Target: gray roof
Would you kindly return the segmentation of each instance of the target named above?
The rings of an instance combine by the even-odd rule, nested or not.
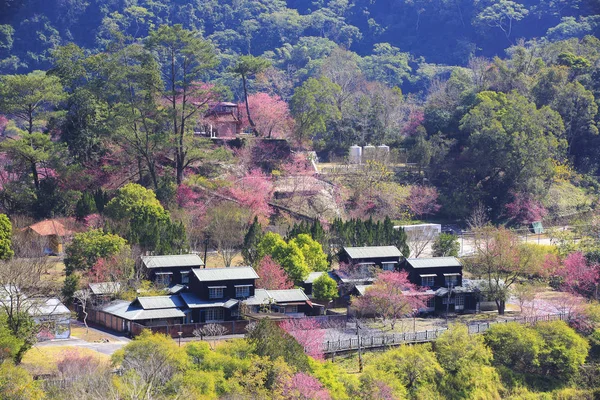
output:
[[[150,256],[142,256],[141,259],[147,269],[160,268],[187,267],[197,267],[205,265],[200,257],[196,254],[185,254],[181,255],[172,255]]]
[[[121,284],[118,282],[101,282],[97,283],[89,283],[88,286],[92,293],[96,295],[115,294],[119,292],[121,288]]]
[[[304,291],[300,289],[277,290],[255,289],[255,295],[245,300],[244,303],[248,305],[258,305],[267,304],[271,302],[277,303],[306,302],[311,301],[304,292]]]
[[[363,296],[365,294],[366,290],[366,289],[370,287],[370,285],[355,285],[355,287],[359,295]]]
[[[200,282],[226,281],[227,280],[239,280],[258,279],[259,277],[252,267],[246,266],[248,267],[235,267],[211,269],[194,269],[192,270]]]
[[[134,321],[141,320],[175,318],[180,318],[185,317],[185,314],[177,308],[154,309],[148,310],[133,306],[132,303],[125,301],[119,300],[109,304],[102,309],[102,311],[115,316]]]
[[[414,268],[426,268],[449,267],[461,267],[462,265],[459,260],[454,257],[435,257],[433,258],[423,258],[407,259],[407,262]]]
[[[287,290],[270,290],[268,291],[271,296],[275,301],[276,303],[295,302],[300,302],[309,301],[309,299],[302,289],[289,289]]]
[[[35,301],[35,303],[28,309],[28,313],[32,316],[42,316],[65,315],[63,314],[69,315],[71,314],[70,310],[57,298],[50,298],[48,299],[40,299],[40,301]]]
[[[326,272],[310,272],[308,276],[304,281],[304,283],[310,284],[312,283],[324,274],[326,274]]]
[[[345,272],[338,269],[333,271],[333,275],[339,279],[343,283],[359,283],[357,284],[371,283],[375,281],[375,277],[371,272],[367,271],[362,271],[365,273],[358,273],[349,275]]]
[[[353,259],[380,258],[381,257],[402,257],[402,254],[399,249],[395,246],[368,246],[366,247],[344,247],[344,249],[349,256]]]
[[[137,301],[144,310],[162,309],[173,308],[181,307],[185,305],[184,301],[180,297],[176,295],[169,296],[160,296],[138,297]]]
[[[227,308],[231,308],[239,303],[239,301],[234,299],[224,300],[226,299],[212,300],[205,300],[201,299],[197,296],[191,293],[181,293],[180,295],[183,300],[188,308],[192,309],[205,308],[222,307]]]
[[[169,295],[170,294],[176,294],[180,292],[187,287],[186,286],[186,285],[177,284],[168,288]]]
[[[269,292],[265,289],[255,289],[255,293],[254,296],[250,297],[243,301],[245,304],[250,305],[260,305],[269,303],[272,299],[272,298],[269,294]]]

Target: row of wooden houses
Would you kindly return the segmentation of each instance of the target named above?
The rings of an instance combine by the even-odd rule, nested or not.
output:
[[[133,323],[146,326],[155,326],[208,323],[233,321],[245,318],[291,318],[321,315],[326,307],[313,298],[313,283],[323,274],[329,274],[338,284],[339,298],[336,305],[348,305],[352,296],[362,296],[375,279],[378,271],[406,271],[411,282],[424,288],[423,294],[429,297],[427,305],[421,312],[478,312],[481,299],[481,291],[477,283],[463,278],[461,262],[453,257],[444,257],[413,259],[406,259],[395,246],[376,246],[372,247],[345,247],[339,255],[340,263],[353,266],[328,272],[312,272],[299,288],[284,290],[269,290],[256,288],[256,280],[260,278],[252,267],[238,267],[206,269],[202,259],[196,254],[141,257],[149,279],[167,286],[169,294],[164,296],[139,296],[134,301],[110,300],[120,290],[115,284],[107,283],[89,284],[94,298],[93,321],[121,332],[131,332]]]

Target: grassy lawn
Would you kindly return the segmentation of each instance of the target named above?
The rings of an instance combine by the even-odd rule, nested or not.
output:
[[[54,374],[58,373],[57,363],[62,360],[67,352],[77,351],[80,355],[87,356],[91,356],[100,360],[108,362],[110,358],[109,356],[89,349],[70,346],[43,346],[30,349],[25,355],[21,365],[34,375],[39,375]]]
[[[221,268],[225,267],[223,259],[219,254],[215,253],[210,253],[212,254],[207,254],[207,260],[204,260],[207,268]],[[243,257],[239,254],[234,257],[232,261],[231,266],[239,266],[244,265]],[[198,255],[202,258],[205,258],[203,253]]]
[[[65,273],[64,272],[65,267],[63,261],[58,257],[52,256],[48,256],[48,262],[50,266],[47,271],[47,273],[42,276],[42,279],[48,281],[63,284],[64,280]]]
[[[109,336],[101,332],[94,330],[90,330],[86,333],[86,328],[83,326],[78,326],[72,325],[71,330],[71,335],[72,337],[84,340],[88,342],[98,342],[102,339],[109,339],[109,341],[114,341]]]

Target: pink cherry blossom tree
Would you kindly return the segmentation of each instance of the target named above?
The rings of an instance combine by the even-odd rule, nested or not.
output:
[[[261,259],[257,268],[257,272],[260,278],[256,282],[256,288],[263,288],[269,290],[280,290],[293,288],[293,283],[289,278],[289,277],[282,267],[272,259],[269,254]]]
[[[568,293],[573,293],[591,297],[598,298],[598,285],[600,281],[599,267],[596,263],[589,263],[582,252],[575,252],[568,255],[563,262],[563,267],[557,271],[558,275],[562,278],[562,283],[561,288]]]
[[[379,317],[388,322],[393,330],[396,323],[401,317],[412,315],[420,309],[425,308],[429,296],[424,294],[422,289],[409,281],[407,272],[384,271],[379,274],[374,284],[366,290],[365,295],[352,299],[352,305],[357,311],[359,315],[374,315]]]
[[[325,331],[317,320],[304,317],[306,318],[291,319],[287,319],[280,324],[280,327],[297,340],[300,345],[302,345],[305,350],[306,354],[318,360],[324,360],[323,346],[325,335]]]
[[[3,135],[5,129],[8,124],[8,120],[5,116],[1,115],[0,116],[0,135]]]
[[[410,193],[407,199],[407,205],[410,211],[413,215],[421,217],[424,216],[434,214],[441,208],[437,201],[439,195],[436,188],[427,186],[411,186]]]
[[[404,127],[404,133],[409,136],[413,135],[417,132],[417,128],[422,125],[425,119],[423,110],[419,108],[412,108],[409,114],[408,119]]]
[[[506,215],[510,218],[520,223],[527,224],[542,220],[547,213],[547,211],[540,202],[532,198],[530,194],[518,192],[513,192],[513,201],[505,205]]]
[[[282,390],[283,397],[286,399],[299,400],[330,400],[331,398],[329,393],[317,379],[312,376],[302,372],[298,372],[290,377],[285,377],[283,381],[279,383]]]
[[[265,223],[273,212],[269,203],[273,193],[273,185],[270,179],[263,172],[258,169],[253,169],[240,178],[236,179],[231,178],[234,183],[232,187],[228,189],[228,195],[252,211],[252,216],[257,216],[261,223]]]
[[[258,93],[248,96],[248,106],[250,110],[255,127],[261,136],[269,138],[286,138],[292,130],[293,121],[289,109],[288,104],[277,95],[270,95],[266,93]],[[242,111],[242,117],[245,125],[249,124],[247,113],[245,107],[239,106]]]

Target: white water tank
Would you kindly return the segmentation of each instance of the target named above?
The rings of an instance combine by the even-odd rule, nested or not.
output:
[[[375,161],[377,156],[376,151],[376,147],[371,145],[367,145],[363,147],[363,162],[371,161]]]
[[[386,145],[381,145],[377,146],[377,160],[381,162],[386,163],[389,161],[390,148]]]
[[[361,164],[362,158],[362,149],[359,145],[354,145],[350,147],[349,154],[349,160],[350,164]]]

